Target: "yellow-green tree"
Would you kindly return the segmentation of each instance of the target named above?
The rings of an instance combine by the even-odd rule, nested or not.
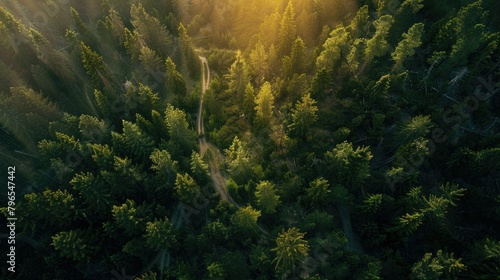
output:
[[[276,269],[278,273],[283,274],[287,274],[297,268],[297,265],[303,261],[309,254],[309,248],[308,241],[304,239],[305,233],[300,232],[296,227],[286,230],[288,231],[283,230],[278,236],[276,240],[276,247],[272,249],[276,254],[274,261],[276,264]]]

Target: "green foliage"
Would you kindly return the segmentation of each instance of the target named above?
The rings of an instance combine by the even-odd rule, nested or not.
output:
[[[331,191],[329,187],[330,187],[329,183],[325,178],[321,177],[310,182],[309,186],[310,187],[306,189],[308,199],[310,200],[312,205],[314,206],[321,205],[328,202],[328,198]]]
[[[404,61],[407,57],[413,56],[416,48],[417,48],[422,44],[421,39],[423,33],[424,27],[424,23],[415,23],[408,31],[408,32],[403,34],[403,40],[400,41],[391,55],[395,63],[394,69],[399,69],[402,65]]]
[[[276,240],[276,247],[272,249],[276,254],[276,258],[273,260],[276,264],[276,269],[278,273],[283,274],[287,274],[292,271],[296,269],[298,264],[306,258],[309,254],[309,248],[308,241],[303,238],[305,234],[300,232],[296,227],[286,230],[288,231],[283,230],[279,235]]]
[[[129,151],[139,159],[145,159],[152,153],[154,145],[154,140],[142,130],[135,124],[131,122],[123,120],[123,133],[119,134],[115,132],[112,132],[112,136],[115,147],[121,152]]]
[[[41,193],[30,193],[25,195],[25,202],[22,202],[19,206],[19,211],[22,211],[23,215],[21,220],[21,224],[24,224],[33,231],[38,227],[43,229],[42,226],[47,226],[55,230],[58,230],[63,228],[75,219],[76,204],[75,206],[75,197],[67,191],[57,190],[54,191],[50,190],[46,190]],[[50,215],[46,211],[50,210]],[[58,217],[56,219],[52,217]]]
[[[319,69],[324,68],[328,70],[330,69],[334,69],[339,66],[342,58],[347,55],[348,50],[349,46],[349,42],[350,38],[348,29],[342,25],[339,25],[331,32],[329,37],[323,46],[323,50],[317,59],[316,66]]]
[[[270,82],[265,82],[260,89],[255,99],[255,107],[256,119],[266,125],[271,121],[271,116],[273,115],[274,105],[274,97],[271,86]]]
[[[385,55],[389,48],[389,44],[387,40],[388,35],[391,27],[394,22],[393,16],[389,15],[384,15],[380,17],[380,18],[373,22],[373,24],[376,30],[374,35],[366,41],[366,48],[364,53],[365,65],[369,64],[375,57],[379,57]]]
[[[256,188],[255,195],[257,199],[257,202],[261,209],[266,213],[272,213],[276,212],[276,208],[280,203],[280,197],[275,193],[277,192],[274,184],[268,181],[261,181]]]
[[[89,231],[77,230],[73,230],[67,231],[60,232],[53,236],[51,245],[58,251],[60,255],[66,258],[72,259],[76,261],[89,261],[92,255],[93,255],[97,252],[98,246],[96,241],[97,237],[94,232]]]
[[[226,275],[227,276],[223,267],[220,263],[216,262],[212,262],[211,264],[207,266],[207,268],[209,279],[218,280],[226,279]]]
[[[175,189],[178,199],[182,202],[189,205],[192,203],[201,192],[201,188],[198,185],[190,175],[186,173],[184,175],[177,173],[175,184]]]
[[[427,280],[432,279],[456,279],[460,272],[466,270],[466,266],[462,262],[461,258],[455,259],[453,253],[449,254],[445,253],[441,250],[437,250],[435,257],[432,253],[426,253],[422,259],[412,267],[412,271],[410,275],[410,279],[423,279]]]
[[[257,221],[258,219],[261,215],[261,211],[253,209],[252,206],[248,205],[248,206],[243,208],[239,208],[236,212],[231,218],[231,222],[235,225],[242,230],[249,231],[255,231],[257,227]]]
[[[382,200],[383,196],[382,194],[370,194],[369,196],[364,199],[363,204],[360,205],[361,211],[365,213],[369,213],[372,214],[378,211],[380,208],[382,204]]]
[[[101,87],[104,85],[108,87],[112,79],[112,75],[110,72],[108,67],[104,61],[103,57],[98,54],[94,51],[88,46],[81,42],[80,45],[82,51],[81,53],[82,59],[82,63],[84,68],[96,87]]]
[[[397,139],[404,142],[409,142],[414,140],[420,137],[426,136],[430,131],[433,125],[431,121],[430,116],[425,116],[419,115],[406,122],[400,126],[396,135]]]
[[[294,19],[295,15],[294,7],[292,1],[289,1],[281,19],[278,37],[278,54],[282,56],[289,55],[291,51],[292,46],[297,34],[297,29],[296,24]]]
[[[174,228],[166,217],[163,219],[156,219],[152,222],[147,222],[146,227],[146,231],[144,235],[146,239],[146,246],[154,250],[160,250],[170,248],[175,244],[177,239],[175,235]]]
[[[373,157],[368,147],[358,147],[354,150],[352,143],[344,142],[339,144],[331,151],[325,152],[325,160],[329,169],[332,173],[332,179],[353,190],[361,186],[366,179],[370,176],[369,165],[371,158]]]
[[[289,127],[293,130],[299,135],[305,135],[312,125],[316,122],[317,118],[317,113],[318,109],[316,105],[317,102],[311,98],[309,93],[302,97],[302,99],[294,106],[296,107],[291,110],[293,123]]]
[[[166,123],[169,135],[173,144],[181,147],[183,151],[191,153],[192,148],[195,144],[195,133],[187,127],[189,126],[186,117],[186,113],[180,109],[176,108],[170,104],[168,104],[165,113],[165,123]]]
[[[181,74],[176,70],[176,66],[175,64],[170,57],[168,57],[165,63],[167,72],[167,88],[173,93],[177,95],[184,96],[187,94],[186,84]]]

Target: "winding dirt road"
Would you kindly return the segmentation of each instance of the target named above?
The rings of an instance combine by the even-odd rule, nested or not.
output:
[[[199,57],[202,64],[202,83],[200,99],[197,122],[198,127],[197,128],[199,138],[200,152],[200,156],[203,157],[207,151],[212,152],[209,155],[209,162],[210,176],[214,184],[216,190],[224,201],[228,202],[234,205],[238,206],[236,202],[232,198],[227,191],[226,186],[226,180],[220,171],[217,161],[216,157],[220,156],[217,148],[207,143],[204,132],[203,117],[203,98],[204,94],[209,86],[210,82],[210,71],[207,59],[200,55]]]

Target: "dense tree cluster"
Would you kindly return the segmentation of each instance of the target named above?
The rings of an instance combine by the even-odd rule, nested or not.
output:
[[[139,279],[493,279],[500,274],[500,145],[500,87],[500,33],[495,0],[430,1],[424,0],[301,0],[255,1],[94,0],[77,3],[66,1],[42,1],[36,4],[23,0],[0,4],[0,148],[2,167],[17,166],[17,279],[106,279],[129,274]],[[5,266],[1,269],[1,279],[12,276]],[[210,77],[208,89],[199,83]],[[200,121],[205,133],[195,131]]]

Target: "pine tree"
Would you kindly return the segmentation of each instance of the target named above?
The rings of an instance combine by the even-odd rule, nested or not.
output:
[[[243,110],[246,116],[248,116],[249,121],[250,120],[254,120],[253,119],[255,113],[254,109],[255,103],[254,105],[255,95],[255,91],[251,83],[249,81],[246,86],[244,94],[243,106]]]
[[[20,224],[23,225],[33,233],[37,232],[37,229],[42,230],[46,230],[50,228],[52,230],[62,230],[75,219],[76,213],[76,199],[72,194],[65,190],[46,190],[40,193],[29,193],[25,195],[24,200],[19,205],[19,211],[22,211],[23,216],[20,220]],[[52,217],[57,217],[57,219],[51,218]]]
[[[187,93],[186,84],[181,74],[176,70],[176,66],[174,62],[172,61],[170,57],[167,57],[165,65],[166,65],[167,75],[167,88],[173,93],[177,95],[182,97],[186,96]]]
[[[331,32],[329,37],[323,45],[323,49],[317,59],[316,63],[316,67],[319,69],[325,68],[323,69],[329,70],[334,69],[340,66],[341,61],[346,57],[349,49],[349,45],[350,37],[348,29],[341,24],[340,24]]]
[[[139,59],[140,52],[141,46],[140,40],[138,37],[137,31],[131,31],[126,27],[125,26],[124,33],[124,38],[125,36],[124,45],[126,50],[132,61],[133,62]]]
[[[255,46],[250,53],[249,60],[249,65],[253,74],[255,83],[259,86],[268,76],[269,67],[268,62],[268,55],[263,44],[259,40],[255,45]]]
[[[202,185],[206,184],[208,182],[210,175],[209,168],[208,164],[204,162],[200,155],[197,152],[193,151],[191,157],[190,167],[194,178],[198,182]]]
[[[276,264],[276,269],[278,273],[285,275],[291,272],[296,269],[298,264],[304,260],[309,254],[309,248],[308,241],[304,239],[305,234],[300,232],[296,227],[286,230],[288,231],[283,230],[279,235],[276,240],[276,247],[272,249],[276,254],[276,258],[273,260]]]
[[[229,69],[229,73],[224,76],[228,81],[228,90],[231,94],[235,95],[235,98],[242,100],[244,94],[245,88],[250,79],[248,66],[241,52],[237,51],[236,55],[236,59]]]
[[[95,232],[88,230],[72,230],[60,232],[52,237],[52,241],[51,245],[58,251],[61,256],[71,259],[78,262],[89,261],[92,256],[96,255],[99,247],[97,243],[97,237],[95,236]]]
[[[252,208],[252,206],[248,205],[248,206],[243,208],[243,207],[238,209],[235,214],[231,217],[231,222],[235,225],[242,230],[246,231],[250,230],[251,231],[255,231],[257,227],[257,221],[260,216],[261,216],[261,212]]]
[[[123,133],[119,134],[115,132],[112,132],[112,136],[115,148],[124,154],[130,153],[137,157],[138,160],[143,160],[149,156],[153,150],[154,144],[155,144],[153,139],[143,131],[135,124],[131,122],[125,120],[122,122],[123,126]]]
[[[261,181],[256,188],[255,195],[257,199],[257,202],[261,209],[266,213],[272,213],[276,212],[277,207],[280,203],[280,197],[276,194],[277,191],[274,184],[268,181]]]
[[[368,5],[364,5],[358,10],[355,16],[351,21],[348,27],[351,38],[355,39],[362,38],[367,38],[370,34],[370,26],[371,24],[369,12]]]
[[[423,33],[424,25],[423,23],[415,23],[408,31],[408,32],[403,34],[403,40],[400,41],[394,51],[391,55],[395,63],[394,70],[400,69],[403,63],[406,58],[414,55],[415,49],[419,47],[422,43],[421,41],[421,37]]]
[[[345,141],[343,143],[339,144],[331,151],[325,152],[325,160],[332,176],[332,180],[336,181],[352,190],[362,186],[363,182],[370,176],[369,165],[372,155],[368,147],[358,147],[354,149],[352,144]]]
[[[289,1],[284,13],[283,14],[281,19],[279,32],[278,37],[278,54],[281,56],[290,55],[292,45],[297,35],[297,29],[295,21],[295,13],[292,1]]]
[[[390,15],[384,15],[380,17],[380,18],[373,22],[373,24],[376,30],[374,35],[366,41],[366,48],[364,54],[364,58],[365,62],[363,68],[363,69],[369,64],[370,64],[375,57],[379,57],[385,55],[389,49],[389,44],[387,40],[388,35],[394,21],[393,17]]]
[[[459,276],[462,271],[466,270],[466,266],[462,262],[460,258],[455,258],[453,253],[449,254],[445,253],[441,250],[437,250],[435,258],[432,253],[427,253],[423,256],[422,260],[418,262],[412,267],[412,271],[410,275],[410,279],[415,280],[427,280],[450,279],[455,279]]]
[[[188,123],[186,119],[186,113],[180,109],[176,108],[169,104],[166,109],[165,114],[165,122],[167,126],[168,132],[171,139],[172,145],[177,145],[181,148],[181,152],[190,152],[194,149],[196,136],[195,135],[195,131],[190,130],[188,127]]]
[[[152,222],[147,222],[146,227],[146,232],[144,236],[146,239],[146,246],[154,250],[161,250],[165,249],[170,248],[178,241],[175,235],[175,231],[173,227],[170,223],[167,217],[163,219],[156,219]]]
[[[263,125],[268,125],[272,119],[274,107],[274,96],[272,92],[271,85],[269,82],[265,82],[260,89],[255,99],[255,104],[256,120],[260,121]]]
[[[159,178],[158,182],[164,182],[168,185],[173,185],[177,175],[176,175],[179,170],[178,162],[172,159],[170,153],[165,150],[160,150],[155,148],[153,152],[151,153],[150,158],[152,162],[151,169],[154,170]]]
[[[310,129],[312,125],[316,122],[317,118],[317,113],[318,109],[316,105],[317,102],[311,98],[309,93],[302,97],[302,98],[295,106],[291,111],[292,115],[292,124],[288,127],[299,135],[304,136]]]
[[[310,187],[306,189],[307,196],[312,206],[319,206],[328,201],[328,198],[331,191],[329,187],[330,187],[329,183],[325,178],[321,177],[310,182],[309,186]]]
[[[201,193],[201,189],[198,185],[190,175],[186,173],[184,175],[177,173],[175,183],[175,189],[178,199],[182,202],[188,205],[191,205]]]
[[[82,58],[82,62],[85,70],[92,80],[95,86],[100,87],[104,85],[109,86],[109,82],[112,81],[112,75],[109,70],[108,66],[105,64],[104,59],[100,55],[93,51],[88,46],[81,42],[80,44],[82,52],[81,54]]]
[[[305,44],[303,40],[299,37],[293,43],[290,56],[292,65],[293,73],[295,73],[299,74],[307,72],[309,62]]]

